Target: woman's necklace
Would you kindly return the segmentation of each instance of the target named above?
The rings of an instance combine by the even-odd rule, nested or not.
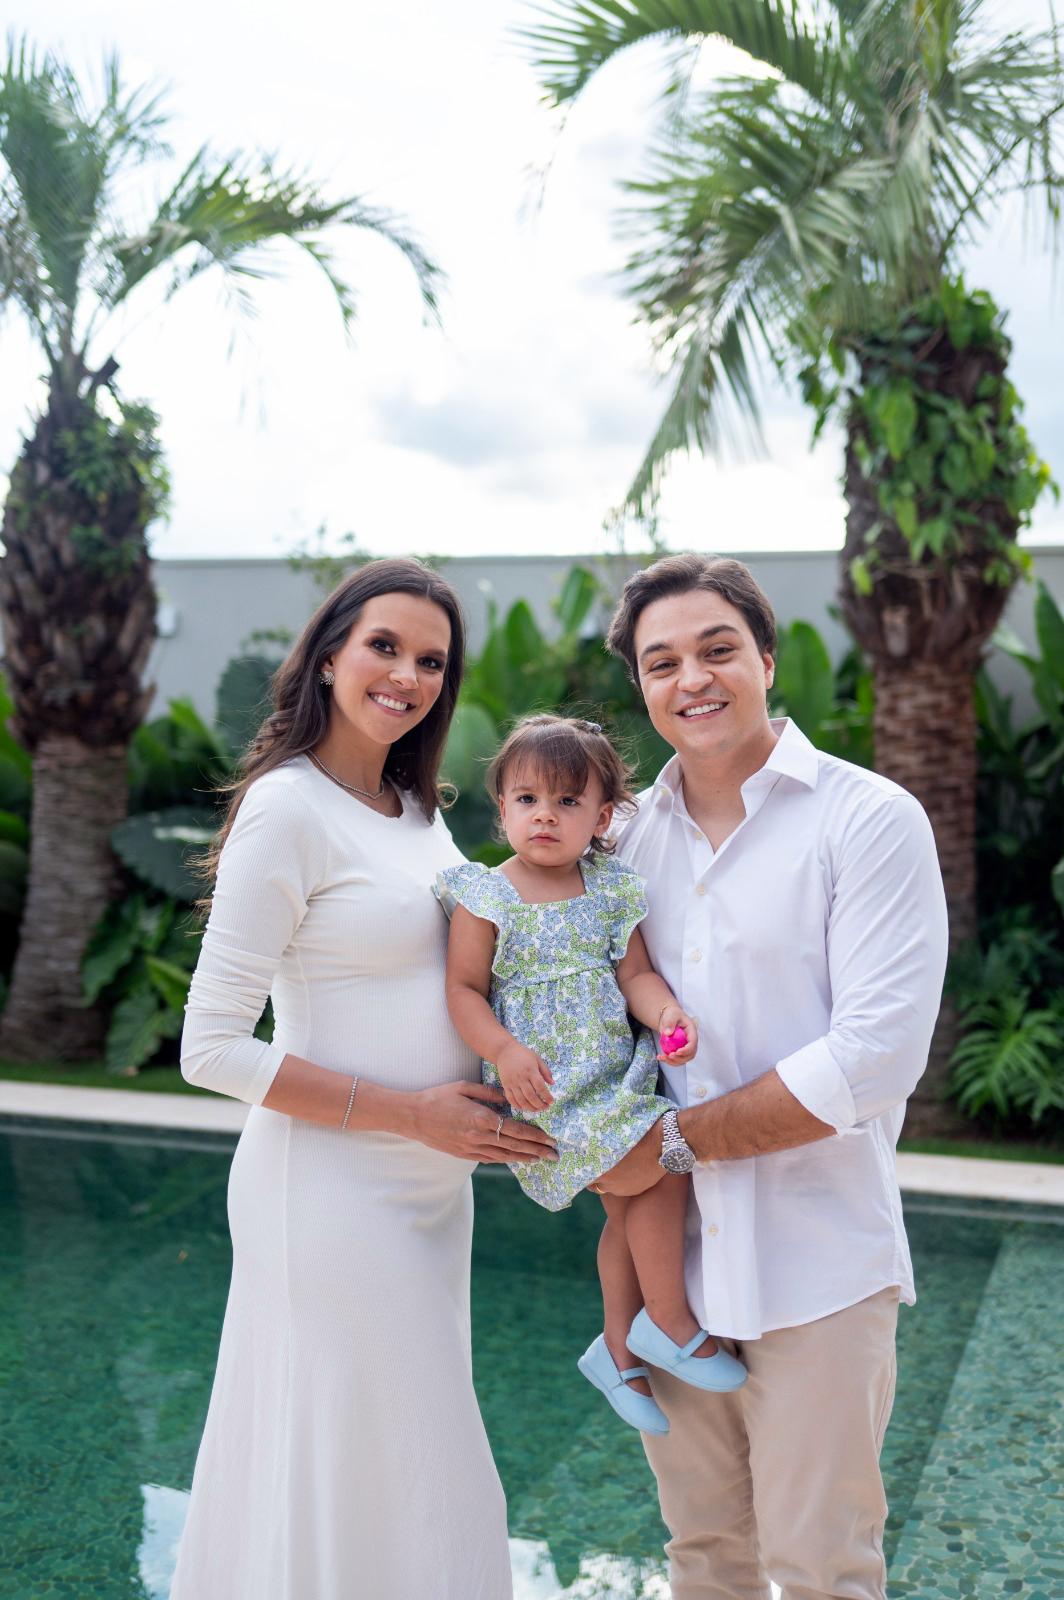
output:
[[[385,781],[382,773],[380,786],[376,792],[366,790],[352,784],[348,783],[333,772],[321,761],[313,751],[308,750],[307,754],[317,767],[335,783],[349,792],[371,801],[380,799],[384,793]]]

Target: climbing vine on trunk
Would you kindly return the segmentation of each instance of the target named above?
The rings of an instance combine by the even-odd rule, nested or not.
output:
[[[1002,314],[986,291],[969,292],[961,279],[943,280],[937,291],[871,331],[827,340],[800,374],[803,394],[817,412],[817,434],[831,415],[842,414],[848,433],[847,492],[857,517],[847,542],[847,571],[855,602],[872,600],[878,586],[962,567],[969,578],[1007,592],[1030,562],[1016,542],[1042,493],[1054,487],[1048,465],[1039,458],[1021,421],[1022,403],[1006,372],[1011,349]]]

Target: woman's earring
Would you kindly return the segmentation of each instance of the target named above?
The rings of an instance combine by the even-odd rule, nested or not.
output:
[[[320,673],[319,682],[326,687],[332,687],[335,681],[334,672],[330,669],[326,668]]]

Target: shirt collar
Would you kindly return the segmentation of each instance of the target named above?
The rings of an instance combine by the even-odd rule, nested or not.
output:
[[[763,773],[788,776],[810,789],[816,789],[819,775],[819,752],[791,718],[773,718],[770,723],[778,735],[776,743],[760,773],[753,774],[752,778],[757,778]]]
[[[779,736],[763,767],[749,777],[742,786],[742,790],[776,780],[781,775],[789,777],[811,789],[816,789],[819,773],[819,756],[816,748],[791,719],[787,718],[770,719],[772,728]],[[679,755],[674,755],[660,772],[654,786],[654,802],[660,806],[673,806],[682,794],[682,768]]]

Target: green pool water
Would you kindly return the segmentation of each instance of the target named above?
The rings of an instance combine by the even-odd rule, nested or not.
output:
[[[231,1141],[26,1123],[0,1124],[0,1600],[165,1600],[207,1398],[230,1270],[225,1197]],[[1064,1315],[1064,1214],[1050,1210],[912,1200],[906,1207],[921,1300],[899,1322],[899,1395],[883,1456],[892,1513],[888,1533],[892,1597],[1019,1596],[1032,1600],[1064,1598],[1064,1413],[1060,1331]],[[637,1436],[623,1428],[575,1371],[574,1361],[600,1326],[593,1252],[601,1215],[593,1198],[553,1217],[527,1202],[507,1174],[478,1175],[473,1314],[477,1389],[509,1502],[516,1600],[666,1600],[661,1523]]]

